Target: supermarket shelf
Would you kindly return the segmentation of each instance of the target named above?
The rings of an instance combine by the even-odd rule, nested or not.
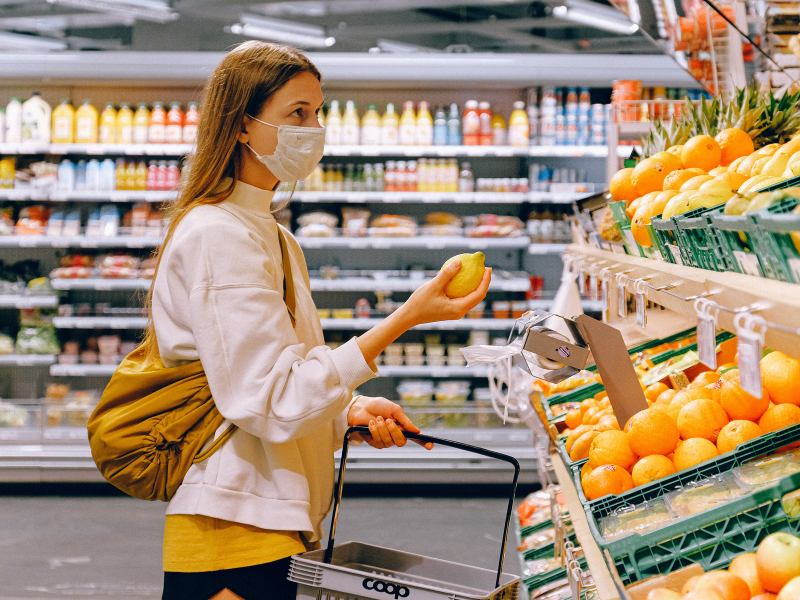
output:
[[[516,319],[483,319],[465,318],[459,320],[434,322],[415,326],[414,330],[484,330],[495,331],[508,330],[516,324]],[[382,322],[383,318],[327,318],[321,320],[323,330],[367,330]]]
[[[57,376],[84,377],[111,377],[119,365],[83,364],[67,365],[57,364],[50,365],[50,376]]]
[[[32,366],[53,365],[56,361],[56,356],[51,354],[45,355],[35,355],[37,354],[21,355],[12,354],[10,355],[0,355],[0,366]]]
[[[424,278],[417,279],[403,278],[391,278],[379,279],[363,277],[352,277],[354,278],[334,279],[330,280],[311,278],[311,291],[324,292],[351,292],[372,291],[376,290],[394,292],[413,291],[431,279]],[[497,278],[492,280],[490,287],[490,291],[525,292],[530,289],[530,280],[526,278],[502,279]],[[79,280],[63,280],[67,281],[81,281]]]
[[[639,136],[648,134],[652,130],[653,124],[649,121],[623,121],[617,123],[620,137],[627,136]]]
[[[411,248],[439,249],[446,248],[464,248],[472,250],[501,249],[519,249],[528,247],[530,242],[528,236],[503,238],[472,238],[460,236],[427,236],[403,237],[297,237],[298,242],[302,248],[309,249],[334,248],[363,249],[388,249]]]
[[[59,300],[58,296],[52,295],[31,296],[17,295],[0,295],[0,308],[13,308],[17,309],[44,308],[55,307],[59,305]]]
[[[457,377],[480,378],[487,377],[488,371],[486,367],[446,366],[437,367],[429,366],[390,366],[382,365],[378,367],[380,377],[427,377],[442,378]]]
[[[51,284],[54,289],[61,290],[98,290],[102,291],[123,290],[145,290],[150,288],[151,280],[147,279],[111,279],[89,278],[87,279],[51,279]]]
[[[123,236],[93,237],[88,236],[58,237],[39,235],[12,235],[10,236],[0,236],[0,248],[6,247],[21,248],[47,247],[54,248],[145,248],[158,246],[161,242],[162,237],[144,236]]]
[[[528,254],[534,255],[563,254],[566,250],[568,244],[548,243],[535,243],[528,246]]]
[[[173,200],[176,196],[175,191],[132,191],[122,190],[100,191],[55,191],[51,189],[18,188],[16,189],[0,189],[0,200],[19,201],[48,201],[59,202],[76,201],[99,202],[164,202]]]
[[[148,325],[148,318],[144,317],[53,317],[53,326],[60,329],[143,329]]]
[[[428,451],[415,444],[409,444],[405,447],[378,451],[366,445],[350,447],[348,459],[348,483],[443,483],[508,484],[510,469],[502,462],[447,448]],[[53,427],[42,430],[25,428],[16,429],[0,428],[0,482],[104,482],[92,458],[85,428]],[[523,429],[442,429],[425,430],[432,435],[483,447],[516,457],[521,466],[520,483],[528,484],[535,483],[536,471],[536,459],[531,431]],[[335,458],[338,469],[340,452],[336,452]]]
[[[768,322],[778,324],[782,329],[767,326],[765,346],[800,359],[800,346],[797,341],[800,328],[800,285],[729,272],[722,273],[605,251],[586,246],[570,245],[567,252],[579,259],[595,263],[605,261],[612,273],[626,271],[632,280],[650,278],[647,282],[646,295],[648,299],[670,310],[695,319],[694,300],[682,299],[708,293],[711,300],[733,311],[719,311],[717,327],[736,334],[733,309],[746,308],[758,303],[756,313]],[[609,299],[611,307],[616,305],[616,286],[609,286],[612,295]],[[669,285],[668,293],[651,289]]]

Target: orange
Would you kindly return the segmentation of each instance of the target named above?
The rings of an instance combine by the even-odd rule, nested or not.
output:
[[[582,417],[581,413],[579,409],[575,409],[568,411],[565,420],[567,427],[571,429],[575,429],[582,424]]]
[[[595,407],[590,408],[583,414],[582,419],[582,424],[591,424],[590,422],[592,418],[597,413],[601,410],[600,408],[595,406]]]
[[[752,596],[757,596],[766,593],[758,578],[756,558],[756,553],[747,553],[738,556],[731,561],[728,571],[744,580],[748,584]]]
[[[640,162],[634,169],[632,176],[632,183],[637,194],[642,195],[656,191],[662,191],[665,177],[671,172],[678,169],[675,162],[668,162],[662,159],[653,158],[649,158]]]
[[[700,373],[691,383],[690,387],[706,386],[710,384],[716,383],[720,378],[718,374],[713,371],[705,371],[707,372]]]
[[[632,181],[633,168],[626,168],[615,173],[611,180],[609,190],[612,196],[615,201],[623,201],[630,202],[639,196],[635,190]]]
[[[719,400],[722,407],[732,420],[746,420],[755,422],[765,413],[769,406],[770,400],[770,395],[764,389],[762,392],[762,398],[757,398],[742,389],[740,385],[738,374],[729,378],[723,382],[719,389]]]
[[[791,358],[785,354],[778,351],[773,351],[763,356],[760,362],[760,366],[762,374],[766,368],[774,363]]]
[[[586,412],[591,408],[596,408],[597,404],[594,399],[586,400],[580,404],[579,409],[582,415]]]
[[[678,392],[677,390],[670,388],[660,394],[655,401],[655,403],[662,404],[669,404],[674,397]]]
[[[750,588],[744,580],[737,576],[726,571],[710,571],[701,576],[694,589],[695,591],[704,590],[712,590],[716,592],[725,600],[750,600],[751,596]]]
[[[592,430],[592,426],[588,425],[580,425],[579,427],[575,428],[573,432],[569,434],[565,442],[565,448],[568,453],[571,451],[573,445],[578,438],[585,433]]]
[[[667,455],[674,451],[681,436],[678,428],[673,420],[666,414],[656,409],[648,409],[635,414],[626,425],[625,430],[631,450],[640,457],[652,455]]]
[[[571,461],[578,461],[587,458],[589,455],[590,448],[593,441],[601,432],[596,431],[590,431],[581,435],[574,443],[569,454]]]
[[[589,474],[584,479],[582,483],[585,494],[588,500],[594,500],[609,494],[620,494],[630,490],[634,487],[631,475],[624,469],[619,466],[611,464],[606,464],[596,468]]]
[[[751,172],[752,168],[756,161],[764,157],[764,155],[757,152],[744,158],[741,162],[736,169],[736,172],[748,178],[751,176]],[[731,170],[729,167],[729,173]]]
[[[688,468],[718,456],[719,452],[714,444],[703,438],[694,438],[684,441],[678,446],[675,452],[673,461],[678,471]]]
[[[702,184],[703,184],[714,179],[711,175],[697,175],[684,183],[680,188],[680,192],[693,191],[698,190]]]
[[[631,232],[634,238],[641,246],[648,247],[652,247],[652,242],[648,233],[646,226],[651,223],[652,218],[662,213],[669,199],[669,196],[661,203],[657,198],[645,204],[640,204],[631,220]],[[661,196],[665,194],[676,195],[678,192],[670,191],[660,193]]]
[[[759,425],[752,421],[746,420],[734,420],[729,423],[721,430],[717,440],[717,447],[720,454],[733,451],[737,445],[765,434]]]
[[[620,430],[619,424],[617,418],[612,414],[604,415],[600,420],[597,427],[604,426],[608,426],[612,429]]]
[[[662,382],[658,382],[649,386],[645,390],[645,397],[649,400],[653,402],[664,392],[670,390],[668,386]]]
[[[742,157],[735,159],[728,167],[727,173],[728,172],[737,172],[740,165],[747,157]]]
[[[663,183],[663,187],[664,191],[670,190],[679,191],[681,186],[687,181],[697,175],[695,172],[682,169],[674,170],[666,176]]]
[[[626,470],[631,468],[635,463],[638,458],[629,445],[628,436],[625,432],[621,431],[612,430],[600,433],[592,442],[589,454],[589,461],[595,465],[616,465]]]
[[[663,193],[660,191],[654,191],[634,200],[626,209],[626,213],[628,217],[632,219],[637,210],[641,207],[647,204],[656,198],[659,194]]]
[[[709,589],[695,589],[689,593],[684,596],[682,600],[725,600],[717,591]]]
[[[696,584],[700,577],[700,575],[696,575],[687,580],[684,584],[681,590],[681,595],[685,595],[694,590]]]
[[[727,172],[723,174],[715,176],[715,180],[723,181],[729,185],[732,190],[736,191],[747,179],[746,177],[736,172]]]
[[[758,424],[765,433],[769,433],[797,423],[800,424],[800,407],[790,404],[780,404],[769,408],[760,419]],[[784,448],[800,447],[800,442],[799,441]]]
[[[720,166],[713,169],[709,170],[708,174],[714,176],[716,179],[716,177],[725,173],[729,170],[727,166]]]
[[[634,466],[631,473],[634,486],[641,486],[676,472],[675,466],[666,456],[654,454],[645,457],[639,460]]]
[[[749,134],[741,129],[737,128],[729,128],[718,133],[715,139],[721,150],[721,165],[730,165],[735,159],[747,156],[754,152],[754,144]]]
[[[689,403],[680,410],[677,422],[681,437],[685,440],[693,438],[704,438],[715,444],[721,429],[730,422],[727,414],[719,404],[707,399],[699,399]]]
[[[613,411],[609,409],[601,409],[591,417],[589,421],[589,425],[595,425],[599,424],[600,420],[603,416],[613,415]]]
[[[701,168],[707,171],[720,165],[722,151],[718,143],[712,137],[705,135],[700,135],[692,138],[684,144],[681,154],[681,160],[685,168],[696,167]]]
[[[581,481],[592,471],[594,467],[592,467],[588,461],[582,466],[580,474]]]
[[[694,388],[690,388],[678,391],[675,395],[670,403],[667,414],[677,422],[678,416],[682,408],[689,403],[695,400],[704,398],[707,399],[712,399],[713,396],[712,391],[704,387],[698,387]]]
[[[757,595],[752,597],[751,600],[777,600],[777,596],[768,592],[765,592],[765,593]]]
[[[680,158],[680,155],[683,148],[683,147],[682,143],[681,145],[675,145],[668,148],[667,148],[666,152],[673,154],[678,158]]]
[[[763,387],[769,392],[770,399],[777,405],[782,404],[791,404],[800,406],[800,361],[785,355],[778,357],[767,363],[762,372]]]
[[[663,162],[672,170],[684,169],[679,156],[674,153],[671,153],[666,151],[662,151],[652,155],[648,158],[664,161]]]

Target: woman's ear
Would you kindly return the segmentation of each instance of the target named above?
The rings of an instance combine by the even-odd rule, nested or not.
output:
[[[249,129],[248,129],[252,122],[252,119],[246,115],[245,115],[243,120],[242,129],[237,138],[240,143],[245,144],[249,143],[250,138]]]

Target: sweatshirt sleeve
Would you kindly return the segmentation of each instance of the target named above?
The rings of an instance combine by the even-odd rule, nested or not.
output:
[[[190,291],[188,314],[200,359],[204,367],[216,405],[224,417],[244,430],[272,443],[283,443],[304,436],[333,421],[341,421],[343,412],[351,402],[353,389],[376,375],[368,366],[354,338],[333,351],[327,345],[309,348],[298,340],[284,303],[279,248],[275,242],[277,255],[254,233],[224,210],[208,207],[222,213],[214,217],[212,226],[193,224],[182,239],[172,239],[182,247],[179,259],[184,280]]]

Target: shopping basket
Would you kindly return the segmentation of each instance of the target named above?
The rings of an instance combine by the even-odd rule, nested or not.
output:
[[[384,600],[406,598],[413,600],[516,600],[521,578],[502,572],[520,465],[513,457],[470,445],[420,434],[405,432],[406,438],[447,446],[507,462],[513,465],[515,470],[507,512],[497,573],[490,570],[356,542],[350,542],[334,547],[338,515],[341,502],[350,435],[357,433],[369,434],[369,427],[359,426],[350,428],[345,434],[334,501],[330,534],[327,548],[292,556],[288,579],[298,584],[297,598],[304,600],[356,600],[369,599]]]

